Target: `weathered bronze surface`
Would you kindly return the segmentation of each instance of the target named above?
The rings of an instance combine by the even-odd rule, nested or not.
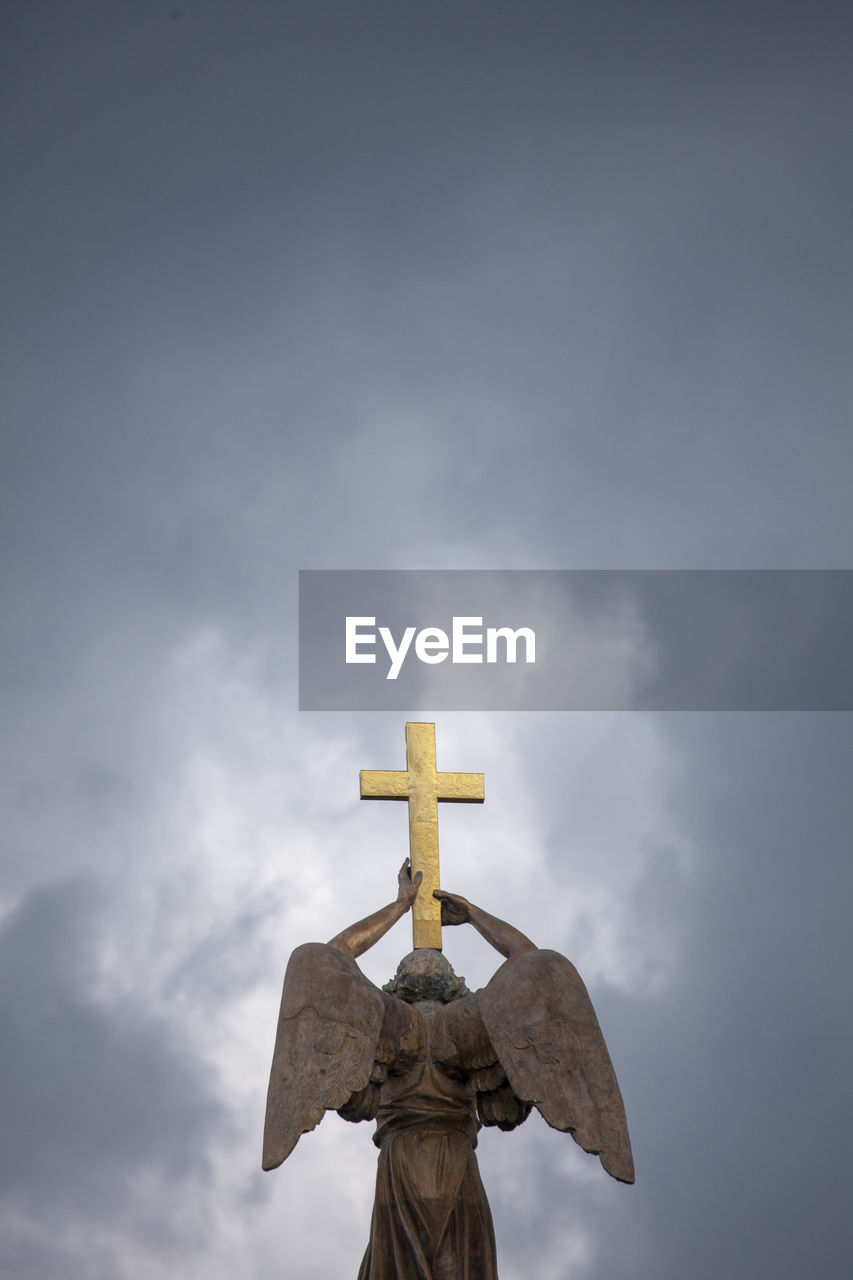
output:
[[[523,1122],[534,1105],[553,1128],[569,1133],[584,1150],[598,1155],[605,1170],[621,1182],[634,1182],[634,1169],[621,1095],[600,1027],[584,984],[567,958],[538,948],[522,932],[460,896],[436,889],[431,895],[444,926],[472,925],[505,959],[485,988],[471,994],[440,952],[421,945],[401,962],[396,977],[380,991],[361,972],[354,960],[376,942],[425,894],[427,877],[407,860],[400,869],[396,899],[340,933],[327,944],[307,943],[292,954],[285,978],[268,1093],[263,1156],[264,1170],[277,1167],[329,1109],[351,1121],[376,1120],[374,1140],[380,1151],[370,1238],[357,1280],[498,1280],[492,1219],[475,1156],[478,1129],[484,1124],[510,1130]],[[407,734],[409,773],[368,775],[368,796],[396,788],[391,798],[411,798],[412,778],[435,771],[433,726],[406,726],[429,734]]]
[[[483,774],[437,772],[434,723],[406,723],[407,771],[362,770],[360,775],[361,799],[408,800],[409,807],[410,858],[413,876],[422,872],[423,885],[413,907],[413,946],[441,950],[441,911],[432,891],[439,889],[438,801],[483,803],[484,797]]]

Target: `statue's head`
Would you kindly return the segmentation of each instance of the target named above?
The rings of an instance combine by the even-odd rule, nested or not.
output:
[[[419,948],[405,957],[398,966],[395,977],[384,985],[383,989],[409,1004],[428,1002],[446,1004],[468,993],[463,978],[456,975],[451,965],[439,950],[427,948]]]

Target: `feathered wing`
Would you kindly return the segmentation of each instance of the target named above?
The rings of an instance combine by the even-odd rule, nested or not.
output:
[[[326,1110],[345,1108],[355,1094],[361,1095],[361,1113],[346,1118],[370,1118],[371,1108],[364,1095],[379,1091],[370,1089],[371,1077],[377,1075],[376,1057],[388,998],[365,978],[353,960],[328,945],[313,943],[300,946],[291,956],[285,977],[267,1099],[262,1166],[266,1171],[277,1167],[292,1151],[301,1135],[317,1126]]]
[[[633,1183],[634,1169],[623,1103],[611,1060],[587,990],[576,969],[565,957],[548,950],[533,950],[504,964],[476,997],[485,1027],[513,1093],[523,1103],[532,1103],[552,1127],[571,1134],[585,1151],[599,1155],[604,1169],[617,1180]]]

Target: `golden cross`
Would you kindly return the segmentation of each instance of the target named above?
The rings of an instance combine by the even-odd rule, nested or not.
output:
[[[436,772],[435,727],[433,723],[406,723],[407,771],[361,770],[360,775],[361,799],[407,800],[409,805],[410,859],[412,877],[420,870],[424,876],[413,909],[413,948],[433,948],[441,950],[441,904],[432,894],[439,886],[438,817],[437,801],[484,802],[484,774]]]

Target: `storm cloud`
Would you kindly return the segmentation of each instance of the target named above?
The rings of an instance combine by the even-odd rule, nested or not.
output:
[[[21,1280],[128,1280],[354,1276],[366,1241],[376,1158],[368,1130],[329,1116],[273,1175],[259,1171],[263,1107],[282,972],[296,944],[329,937],[390,899],[407,843],[404,807],[358,804],[358,769],[402,767],[404,719],[436,719],[439,768],[485,772],[486,804],[441,814],[442,881],[576,962],[597,1006],[625,1098],[638,1178],[628,1189],[534,1116],[516,1134],[483,1133],[479,1149],[505,1280],[666,1280],[844,1274],[850,1267],[850,764],[850,715],[804,713],[298,712],[298,569],[849,569],[851,17],[838,4],[429,4],[23,3],[3,6],[3,392],[0,539],[3,737],[0,743],[0,1053],[4,1117],[0,1159],[0,1270]],[[478,938],[447,930],[446,951],[473,988],[488,980],[497,959]],[[361,961],[372,981],[385,982],[410,944],[405,921]]]

